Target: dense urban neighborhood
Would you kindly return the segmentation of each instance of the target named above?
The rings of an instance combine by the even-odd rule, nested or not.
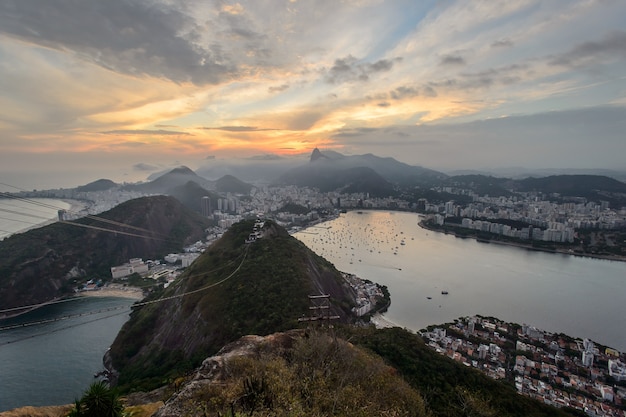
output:
[[[608,347],[600,346],[588,339],[576,340],[562,334],[553,334],[531,326],[506,323],[494,318],[474,316],[462,318],[453,323],[442,326],[432,326],[422,334],[429,346],[439,353],[463,364],[480,370],[492,378],[512,381],[519,393],[558,407],[572,407],[584,411],[591,416],[623,416],[626,411],[626,355]]]

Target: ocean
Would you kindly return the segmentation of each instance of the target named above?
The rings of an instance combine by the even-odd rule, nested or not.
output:
[[[82,297],[76,300],[47,306],[15,318],[0,321],[0,328],[14,324],[35,322],[41,320],[83,314],[81,317],[70,318],[39,325],[0,331],[0,412],[27,405],[37,406],[71,404],[76,398],[80,398],[90,383],[94,381],[94,373],[103,370],[102,358],[123,324],[128,320],[133,299],[106,297]],[[121,309],[93,314],[88,313],[117,307]]]
[[[35,199],[0,199],[0,240],[1,240],[15,233],[18,233],[47,224],[58,219],[58,209],[70,210],[71,204],[64,201],[55,199],[37,198]]]

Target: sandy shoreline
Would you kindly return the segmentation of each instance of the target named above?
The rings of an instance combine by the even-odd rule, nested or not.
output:
[[[71,213],[77,214],[85,210],[89,207],[90,204],[81,200],[67,199],[60,200],[70,205],[70,207],[67,211]]]
[[[93,290],[82,291],[78,293],[79,296],[94,297],[115,297],[136,299],[139,300],[144,298],[143,292],[140,288],[132,287],[112,287],[103,287]]]

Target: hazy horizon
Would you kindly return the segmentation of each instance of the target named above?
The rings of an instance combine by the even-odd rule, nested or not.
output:
[[[100,179],[109,179],[119,184],[149,181],[177,167],[186,166],[206,179],[215,180],[226,174],[249,180],[250,172],[261,166],[260,172],[266,164],[276,164],[277,169],[284,172],[295,166],[308,163],[309,154],[282,158],[278,160],[264,160],[245,158],[219,158],[194,161],[174,161],[170,163],[155,164],[139,163],[133,165],[114,167],[107,164],[103,166],[70,166],[63,164],[51,167],[52,171],[40,172],[33,170],[6,170],[0,167],[0,191],[12,193],[22,190],[28,191],[78,187]],[[520,166],[509,166],[439,169],[435,167],[423,166],[449,175],[457,175],[478,173],[500,177],[513,178],[528,176],[544,176],[560,174],[585,174],[610,176],[622,182],[626,182],[626,169],[610,169],[602,167],[588,168],[566,167],[561,168],[547,167],[531,168]],[[246,174],[240,175],[237,171],[246,165]],[[212,175],[205,175],[208,171]]]
[[[39,176],[44,183],[55,177],[74,186],[102,177],[109,170],[117,173],[114,181],[136,180],[141,174],[182,164],[197,169],[208,155],[224,159],[270,154],[285,156],[307,154],[317,147],[347,154],[374,154],[437,170],[483,170],[497,167],[626,169],[626,4],[618,1],[466,1],[360,0],[307,2],[294,0],[253,1],[124,0],[65,2],[59,0],[3,1],[0,5],[0,86],[1,175],[29,179],[16,186],[31,187]]]

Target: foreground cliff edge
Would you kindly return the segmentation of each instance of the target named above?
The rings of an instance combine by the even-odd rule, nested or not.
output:
[[[491,379],[477,371],[463,366],[430,350],[418,336],[400,328],[377,329],[342,326],[332,329],[298,329],[262,336],[245,336],[225,346],[218,352],[202,361],[200,366],[182,376],[164,381],[164,385],[154,391],[130,393],[124,399],[124,412],[132,412],[134,416],[240,416],[244,415],[267,416],[376,416],[380,415],[427,416],[584,416],[584,413],[569,409],[557,409],[517,394],[512,386]],[[24,408],[1,413],[1,417],[34,416],[62,416],[71,411],[71,406],[63,408]]]

